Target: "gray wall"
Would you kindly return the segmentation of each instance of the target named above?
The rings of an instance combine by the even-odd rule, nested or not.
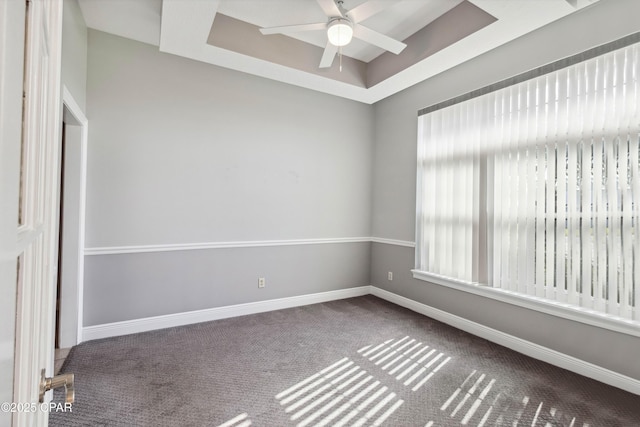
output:
[[[419,109],[501,80],[542,65],[616,39],[640,30],[640,3],[636,0],[602,0],[597,4],[510,43],[375,104],[375,142],[372,231],[376,237],[413,241],[415,230],[415,204],[417,113]],[[374,243],[372,248],[371,279],[373,285],[507,333],[635,378],[640,380],[640,364],[636,361],[640,348],[640,339],[519,308],[503,303],[413,279],[409,271],[414,265],[414,250],[409,248]],[[387,271],[395,272],[392,283],[387,280]]]
[[[86,315],[85,326],[146,317],[233,305],[368,285],[369,277],[370,243],[340,243],[331,244],[221,249],[112,255],[86,257],[86,272],[85,279],[88,286],[85,299],[85,314],[90,307],[91,312]],[[266,288],[258,289],[258,277],[266,277]]]
[[[157,47],[89,30],[87,105],[89,132],[86,244],[87,248],[271,240],[362,237],[370,235],[373,134],[373,107],[366,105],[158,52]],[[86,256],[84,326],[365,285],[369,284],[369,243],[343,243],[337,244]],[[267,278],[267,288],[260,289],[256,286],[259,275]]]
[[[65,0],[63,4],[62,54],[62,61],[61,78],[62,84],[66,86],[80,107],[84,111],[86,104],[87,62],[87,30],[82,13],[76,0]]]

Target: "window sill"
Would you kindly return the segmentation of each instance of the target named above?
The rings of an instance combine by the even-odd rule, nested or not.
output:
[[[544,313],[598,327],[633,336],[640,337],[640,323],[601,313],[591,310],[540,298],[521,294],[497,288],[493,288],[477,283],[462,281],[431,273],[417,270],[412,270],[414,278],[458,290]]]

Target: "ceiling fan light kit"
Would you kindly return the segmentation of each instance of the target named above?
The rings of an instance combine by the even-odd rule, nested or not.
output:
[[[300,32],[309,31],[326,30],[328,40],[320,62],[319,68],[330,68],[337,52],[342,57],[341,47],[348,45],[354,36],[365,42],[398,55],[405,48],[406,44],[362,25],[361,22],[378,13],[389,5],[379,0],[370,0],[348,11],[344,9],[342,0],[316,0],[329,20],[324,22],[273,27],[259,29],[263,35],[280,34],[288,35]]]
[[[330,21],[328,25],[327,30],[328,41],[335,46],[341,47],[346,45],[350,43],[353,36],[353,28],[352,24],[348,19],[342,18],[335,18]]]

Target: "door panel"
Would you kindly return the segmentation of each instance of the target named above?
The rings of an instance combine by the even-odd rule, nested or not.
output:
[[[20,163],[20,152],[22,105],[22,84],[23,80],[25,5],[19,1],[0,1],[0,112],[0,188],[0,402],[13,402],[13,382],[16,302],[18,253],[17,246],[17,236]],[[6,426],[11,424],[11,413],[0,411],[0,425]]]
[[[57,263],[57,199],[60,132],[60,52],[62,0],[31,0],[27,4],[24,92],[24,107],[20,195],[21,205],[21,220],[18,228],[17,255],[20,259],[17,284],[14,389],[13,402],[20,404],[32,404],[39,408],[41,370],[45,369],[46,376],[53,377],[53,335],[55,320],[55,291]],[[49,413],[42,410],[32,411],[18,411],[13,414],[13,424],[19,426],[46,426]]]

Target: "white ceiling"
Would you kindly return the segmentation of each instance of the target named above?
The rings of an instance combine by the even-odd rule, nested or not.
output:
[[[370,86],[365,83],[357,84],[335,69],[325,74],[316,70],[327,38],[324,31],[297,33],[295,38],[308,47],[309,54],[283,61],[274,61],[263,55],[255,55],[213,45],[208,43],[215,17],[218,13],[257,27],[265,27],[323,22],[328,21],[316,0],[78,0],[88,27],[157,46],[161,51],[367,103],[375,102],[574,12],[599,0],[465,0],[493,17],[495,21],[416,62],[410,64]],[[372,0],[389,4],[381,12],[362,22],[367,27],[409,44],[408,38],[462,3],[464,0]],[[373,66],[373,60],[390,54],[356,39],[343,49],[343,54],[358,61],[351,61],[362,69]],[[344,0],[344,8],[350,10],[368,0]],[[453,21],[464,31],[465,22]],[[308,64],[291,66],[298,59]],[[279,43],[279,56],[286,55]],[[337,67],[337,59],[332,68]]]

